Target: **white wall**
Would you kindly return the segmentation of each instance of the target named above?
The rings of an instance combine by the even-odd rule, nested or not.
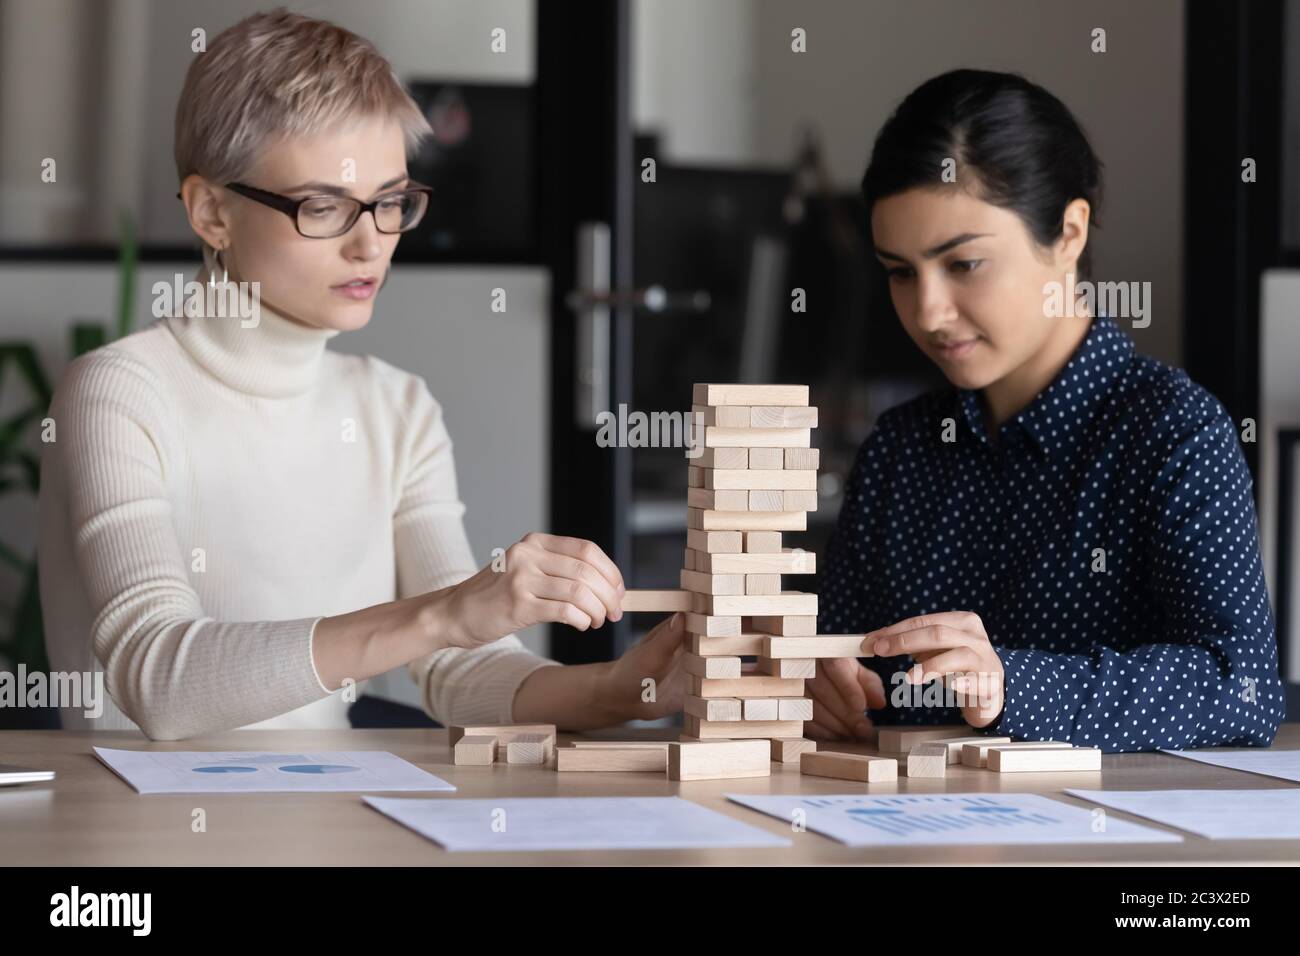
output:
[[[1079,118],[1106,167],[1106,203],[1093,242],[1098,280],[1152,282],[1154,310],[1150,327],[1132,332],[1140,351],[1177,365],[1182,353],[1182,240],[1183,4],[1178,0],[1089,0],[983,0],[974,3],[949,0],[724,0],[702,4],[692,0],[636,0],[634,121],[639,129],[663,131],[666,157],[685,164],[778,167],[790,165],[801,129],[808,123],[820,134],[830,175],[841,189],[856,190],[877,131],[900,100],[925,79],[954,68],[967,67],[1021,72],[1059,97]],[[807,53],[791,53],[789,32],[797,26],[807,30]],[[1090,53],[1092,28],[1107,30],[1107,53]]]

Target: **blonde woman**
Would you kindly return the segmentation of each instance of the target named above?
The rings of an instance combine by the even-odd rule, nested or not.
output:
[[[39,556],[47,642],[55,671],[102,671],[111,701],[93,727],[139,728],[152,739],[178,739],[243,727],[346,727],[348,702],[339,689],[408,664],[429,715],[443,723],[549,721],[575,730],[670,713],[681,706],[681,621],[671,617],[615,663],[563,667],[527,651],[512,632],[545,621],[586,629],[619,619],[624,580],[609,558],[591,541],[534,533],[507,549],[505,570],[476,569],[464,530],[450,437],[439,406],[422,380],[373,357],[348,356],[326,348],[331,337],[368,324],[400,234],[421,221],[428,192],[407,177],[406,154],[430,130],[420,112],[372,44],[331,24],[282,11],[250,17],[220,34],[189,68],[176,115],[175,158],[187,219],[204,246],[204,281],[260,283],[260,310],[254,322],[218,314],[169,316],[70,365],[50,411],[58,430],[42,461]],[[63,710],[65,726],[87,726],[80,709]],[[641,700],[646,677],[656,680],[655,702]],[[355,421],[355,441],[343,440],[343,421]]]

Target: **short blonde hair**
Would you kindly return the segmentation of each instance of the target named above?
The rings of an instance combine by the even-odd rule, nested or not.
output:
[[[389,64],[372,43],[334,24],[281,9],[252,15],[218,34],[189,67],[176,110],[174,154],[179,180],[196,173],[220,185],[239,179],[255,162],[263,149],[283,136],[324,131],[349,118],[373,114],[396,120],[403,130],[409,154],[433,131]]]

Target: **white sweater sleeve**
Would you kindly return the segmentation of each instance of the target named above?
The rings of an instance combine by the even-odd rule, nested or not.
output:
[[[459,499],[451,442],[441,409],[421,379],[411,378],[398,402],[406,417],[399,457],[402,488],[393,521],[399,597],[405,598],[450,586],[471,577],[477,569],[463,524],[464,505]],[[557,663],[529,652],[513,634],[476,649],[448,648],[424,656],[409,664],[410,673],[419,686],[426,712],[442,724],[511,723],[514,696],[522,681],[536,669]]]
[[[188,560],[176,538],[166,480],[170,456],[183,453],[183,442],[166,416],[167,402],[150,369],[110,345],[72,362],[56,390],[50,413],[56,426],[55,441],[44,446],[42,468],[61,469],[76,563],[93,615],[91,640],[113,702],[152,739],[172,740],[231,729],[279,715],[328,696],[311,659],[312,632],[319,617],[257,622],[224,623],[207,616],[187,576]]]

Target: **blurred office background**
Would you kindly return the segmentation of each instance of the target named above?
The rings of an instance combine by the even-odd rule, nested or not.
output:
[[[319,0],[285,5],[336,22],[373,40],[431,116],[436,138],[412,164],[412,174],[438,190],[427,222],[400,244],[395,272],[367,329],[335,339],[332,348],[375,354],[423,376],[444,407],[455,444],[468,530],[480,563],[533,529],[595,538],[617,559],[632,587],[675,587],[685,539],[685,465],[680,450],[597,448],[597,410],[687,411],[692,381],[806,381],[822,414],[813,441],[823,450],[820,505],[800,546],[821,551],[838,511],[844,475],[880,411],[940,381],[897,326],[856,194],[875,134],[898,100],[926,78],[960,66],[1019,71],[1058,95],[1082,121],[1106,167],[1105,205],[1093,239],[1097,279],[1152,283],[1152,323],[1131,332],[1140,351],[1186,368],[1240,419],[1256,420],[1258,442],[1245,448],[1257,483],[1268,573],[1290,662],[1296,659],[1300,441],[1300,271],[1300,103],[1300,2],[993,0],[709,0]],[[151,284],[197,268],[197,252],[175,193],[171,124],[196,28],[208,36],[271,4],[242,0],[0,0],[0,345],[0,419],[9,422],[0,503],[0,667],[33,656],[31,590],[36,527],[29,452],[36,440],[41,383],[51,386],[74,353],[124,330],[148,325]],[[538,628],[523,636],[532,648],[570,662],[610,659],[654,622],[637,619],[588,634]],[[404,668],[370,682],[369,694],[403,705],[419,700]],[[58,182],[41,182],[44,158],[57,157]],[[805,289],[807,311],[791,312],[790,289]],[[1242,183],[1241,161],[1255,159],[1257,181]],[[806,31],[807,52],[791,51],[793,29]],[[491,310],[495,288],[506,290],[507,311]],[[654,182],[642,181],[645,159],[655,160]],[[1105,52],[1094,52],[1096,29],[1105,30]]]

